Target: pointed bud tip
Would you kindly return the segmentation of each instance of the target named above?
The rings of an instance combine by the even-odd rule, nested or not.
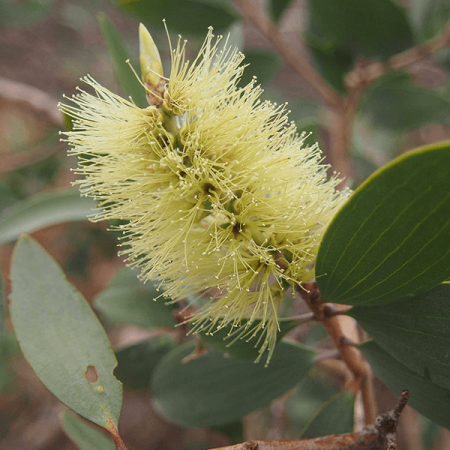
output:
[[[139,25],[140,61],[142,80],[150,85],[150,87],[157,87],[160,83],[163,72],[161,60],[158,50],[154,41],[146,27],[141,22]]]

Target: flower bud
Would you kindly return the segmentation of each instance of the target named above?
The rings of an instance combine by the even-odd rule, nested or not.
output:
[[[141,76],[144,84],[147,89],[147,97],[150,105],[159,106],[163,100],[164,85],[163,76],[163,68],[159,52],[154,41],[146,27],[141,23],[139,27],[140,55]]]

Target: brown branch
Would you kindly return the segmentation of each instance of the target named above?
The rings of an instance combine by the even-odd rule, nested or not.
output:
[[[245,17],[253,23],[263,35],[267,37],[280,54],[293,68],[298,73],[314,88],[325,102],[330,106],[334,106],[338,105],[342,102],[342,98],[327,84],[313,67],[293,49],[290,43],[286,41],[275,25],[267,17],[253,0],[235,0],[235,3],[239,6]]]
[[[15,81],[0,76],[0,98],[2,98],[15,103],[22,103],[36,112],[43,115],[54,125],[61,127],[63,124],[63,117],[57,106],[57,101],[47,93],[39,89],[32,86]]]
[[[401,70],[413,64],[430,56],[438,50],[450,44],[450,27],[448,27],[438,36],[432,41],[426,44],[421,44],[391,57],[386,63],[373,62],[363,66],[357,66],[346,76],[346,85],[349,92],[356,89],[364,88],[375,81],[388,72]]]
[[[397,407],[393,410],[377,417],[374,425],[366,427],[359,432],[308,439],[292,440],[264,441],[250,441],[235,445],[212,450],[397,450],[396,433],[399,417],[407,402],[409,397],[409,391],[403,391],[398,403]]]
[[[370,367],[356,347],[350,343],[348,337],[344,334],[341,322],[341,317],[334,313],[330,315],[330,311],[333,311],[333,306],[322,303],[320,293],[315,283],[306,284],[304,289],[298,289],[298,291],[316,317],[323,325],[332,339],[339,352],[341,358],[346,364],[352,373],[355,379],[352,385],[352,389],[356,391],[361,389],[365,416],[365,424],[373,423],[376,416],[376,404],[372,387]]]

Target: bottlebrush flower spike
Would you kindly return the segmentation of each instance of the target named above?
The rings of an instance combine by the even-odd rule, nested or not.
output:
[[[123,223],[115,227],[124,233],[122,254],[126,254],[131,265],[140,267],[142,280],[156,280],[163,289],[165,297],[175,301],[200,292],[209,292],[210,299],[191,316],[192,332],[212,332],[229,324],[242,328],[239,336],[249,338],[257,335],[260,355],[268,350],[268,362],[274,350],[278,328],[278,313],[288,288],[314,279],[314,264],[321,238],[330,220],[349,195],[349,191],[336,191],[337,177],[328,179],[318,146],[304,147],[304,135],[298,135],[295,125],[288,121],[286,107],[260,101],[261,89],[254,81],[243,87],[237,86],[243,71],[243,55],[226,44],[220,48],[210,29],[198,55],[192,63],[186,60],[185,50],[186,42],[179,40],[175,49],[171,49],[172,68],[168,78],[164,78],[158,52],[147,30],[140,25],[142,75],[150,107],[143,109],[112,93],[87,76],[82,80],[95,90],[96,96],[82,91],[71,99],[71,105],[60,105],[60,109],[74,118],[74,130],[65,134],[73,155],[78,155],[78,184],[82,193],[96,199],[103,210],[91,220],[120,219]],[[255,319],[263,319],[255,329],[252,325]]]

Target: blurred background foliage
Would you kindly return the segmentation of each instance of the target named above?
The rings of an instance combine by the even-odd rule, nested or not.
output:
[[[66,156],[66,145],[59,142],[59,131],[71,127],[55,108],[63,94],[73,94],[81,76],[88,74],[113,91],[132,98],[140,106],[145,107],[145,95],[125,59],[138,71],[138,43],[137,24],[141,21],[150,29],[162,56],[164,66],[169,73],[170,53],[162,18],[166,20],[172,44],[180,33],[189,40],[188,53],[195,56],[210,25],[244,52],[248,66],[241,83],[246,85],[255,75],[264,88],[264,98],[289,104],[290,116],[311,145],[318,141],[327,161],[346,178],[346,182],[355,188],[378,168],[409,149],[450,138],[450,56],[449,37],[450,3],[446,0],[286,0],[249,1],[213,0],[0,0],[0,238],[0,261],[5,277],[4,291],[8,293],[7,273],[12,249],[11,242],[34,221],[40,226],[74,219],[80,222],[53,225],[34,233],[34,237],[53,255],[85,297],[95,305],[117,351],[119,363],[117,374],[126,387],[122,423],[124,439],[135,449],[200,449],[235,442],[252,435],[273,439],[284,437],[313,436],[316,429],[335,434],[353,429],[353,397],[339,393],[343,380],[314,370],[298,386],[290,397],[246,417],[244,437],[241,421],[212,429],[181,427],[159,417],[150,406],[150,393],[143,391],[158,361],[180,340],[180,330],[171,334],[165,333],[174,321],[171,312],[160,303],[151,306],[156,322],[146,320],[142,304],[152,295],[152,286],[136,285],[137,280],[122,270],[104,290],[123,263],[116,255],[116,241],[103,223],[90,224],[82,219],[92,205],[51,192],[71,185],[75,160]],[[58,417],[62,408],[40,383],[22,357],[7,319],[4,333],[0,325],[0,449],[80,449],[63,434]],[[448,433],[410,409],[402,434],[404,449],[417,450],[450,448]],[[316,347],[328,340],[320,327],[310,325],[296,330],[294,337]],[[75,440],[82,426],[66,415],[61,418],[65,432]],[[378,382],[380,410],[392,400],[387,390]],[[124,287],[130,293],[134,310],[118,295]],[[22,203],[39,193],[51,195],[39,203]],[[297,68],[302,62],[313,70],[310,78]]]

